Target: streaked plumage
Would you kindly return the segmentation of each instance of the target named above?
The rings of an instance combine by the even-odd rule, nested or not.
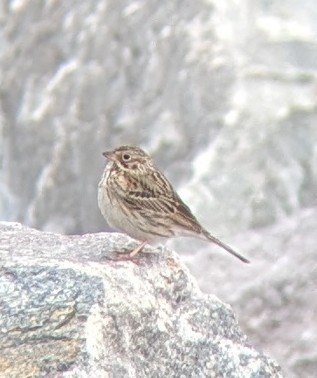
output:
[[[250,262],[230,247],[211,235],[202,227],[189,208],[180,198],[167,179],[154,164],[151,158],[139,147],[131,146],[121,146],[111,151],[102,153],[109,160],[98,187],[98,206],[109,225],[124,232],[130,236],[141,241],[141,245],[129,254],[132,256],[141,251],[145,244],[176,236],[190,236],[202,238],[213,242],[244,262]]]

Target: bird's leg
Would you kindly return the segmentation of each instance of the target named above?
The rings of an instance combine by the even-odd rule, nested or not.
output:
[[[142,249],[146,246],[146,240],[145,242],[142,242],[141,244],[134,248],[132,252],[127,251],[125,252],[119,252],[121,253],[117,254],[117,257],[107,257],[107,260],[118,261],[131,261],[137,264],[133,259],[133,257],[143,250]]]
[[[117,256],[117,258],[108,257],[109,260],[118,261],[133,261],[133,257],[139,253],[144,247],[147,243],[148,242],[144,241],[134,249],[133,248],[132,252],[128,251],[124,252],[120,252]]]
[[[142,250],[145,246],[148,243],[145,241],[143,242],[132,251],[129,255],[131,257],[135,256],[137,254],[142,251]]]

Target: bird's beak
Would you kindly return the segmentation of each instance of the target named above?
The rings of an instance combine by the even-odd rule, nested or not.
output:
[[[102,155],[106,158],[113,161],[115,160],[115,156],[113,152],[114,151],[105,151],[107,152],[103,152]]]

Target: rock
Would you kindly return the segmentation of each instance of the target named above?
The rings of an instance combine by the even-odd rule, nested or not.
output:
[[[0,373],[1,377],[180,377],[281,377],[280,369],[274,361],[252,348],[240,329],[231,308],[212,295],[203,294],[176,254],[165,249],[149,247],[132,261],[126,261],[120,252],[131,249],[136,242],[123,235],[106,233],[66,236],[34,230],[17,223],[0,222],[0,249],[1,269],[0,280],[1,304]]]
[[[275,357],[282,366],[286,377],[296,377],[315,378],[317,369],[317,348],[313,347],[317,344],[317,323],[316,319],[317,309],[316,293],[317,281],[316,254],[317,236],[316,232],[317,218],[317,208],[308,208],[298,212],[296,216],[285,218],[273,226],[263,229],[246,232],[236,239],[236,243],[241,246],[241,251],[248,250],[247,256],[252,260],[246,270],[229,261],[225,264],[224,258],[220,263],[223,267],[221,275],[212,273],[213,263],[221,258],[215,249],[212,258],[205,263],[205,269],[210,271],[210,282],[209,287],[200,277],[197,282],[204,292],[211,292],[231,304],[242,328],[248,335],[253,345],[265,351]],[[201,277],[190,263],[189,268],[194,276]],[[210,256],[206,250],[197,252],[196,258],[200,259],[203,252]],[[235,282],[239,282],[233,291],[231,284]]]

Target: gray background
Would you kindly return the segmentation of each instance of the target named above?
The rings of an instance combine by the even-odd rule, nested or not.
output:
[[[35,0],[0,2],[0,219],[20,222],[39,229],[65,233],[85,233],[109,230],[99,213],[96,201],[96,188],[104,166],[101,151],[127,142],[140,145],[153,155],[156,161],[200,220],[210,231],[235,247],[252,260],[252,266],[245,266],[215,247],[197,240],[178,240],[167,243],[180,253],[204,290],[231,304],[243,329],[254,346],[268,353],[281,364],[287,377],[313,377],[317,369],[317,259],[316,255],[317,193],[317,6],[315,0],[269,2],[264,0],[168,1],[73,0],[65,2]]]

